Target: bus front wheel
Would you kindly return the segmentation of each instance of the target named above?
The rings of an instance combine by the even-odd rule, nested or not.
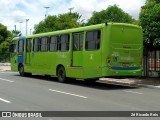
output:
[[[62,82],[66,82],[66,74],[65,70],[63,66],[59,66],[61,67],[58,67],[57,73],[58,81],[64,83]]]
[[[19,69],[19,72],[20,76],[31,76],[33,74],[24,72],[24,66],[21,64],[18,69]]]
[[[24,70],[24,66],[21,64],[19,67],[19,72],[20,76],[24,76],[25,75]]]

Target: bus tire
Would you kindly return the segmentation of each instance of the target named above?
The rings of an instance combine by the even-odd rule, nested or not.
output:
[[[33,73],[28,73],[24,72],[24,67],[22,63],[20,66],[19,64],[19,68],[18,68],[20,76],[31,76],[32,74]]]
[[[65,70],[63,66],[59,66],[61,67],[58,67],[57,72],[58,81],[63,83],[67,81],[66,78],[66,74]]]
[[[25,76],[24,70],[24,66],[22,65],[23,64],[19,65],[18,71],[19,71],[20,76]]]

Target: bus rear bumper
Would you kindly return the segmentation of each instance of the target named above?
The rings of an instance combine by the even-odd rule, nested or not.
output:
[[[132,70],[117,70],[109,69],[105,69],[107,70],[103,70],[103,73],[105,73],[101,76],[124,76],[129,77],[134,76],[134,77],[138,76],[136,77],[142,76],[142,69]]]

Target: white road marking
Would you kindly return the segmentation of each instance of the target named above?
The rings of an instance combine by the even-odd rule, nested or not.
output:
[[[6,79],[0,78],[0,80],[10,82],[14,82],[14,81]]]
[[[144,93],[136,92],[132,91],[124,90],[124,92],[134,93],[135,94],[142,94]]]
[[[0,102],[1,101],[8,103],[12,103],[11,102],[2,98],[0,98]]]
[[[61,93],[74,96],[83,98],[87,98],[87,97],[75,94],[65,92],[56,90],[50,89],[47,90],[51,91]]]

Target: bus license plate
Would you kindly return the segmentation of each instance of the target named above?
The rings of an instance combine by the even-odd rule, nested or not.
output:
[[[124,63],[123,66],[128,67],[129,67],[129,64],[128,63]]]

